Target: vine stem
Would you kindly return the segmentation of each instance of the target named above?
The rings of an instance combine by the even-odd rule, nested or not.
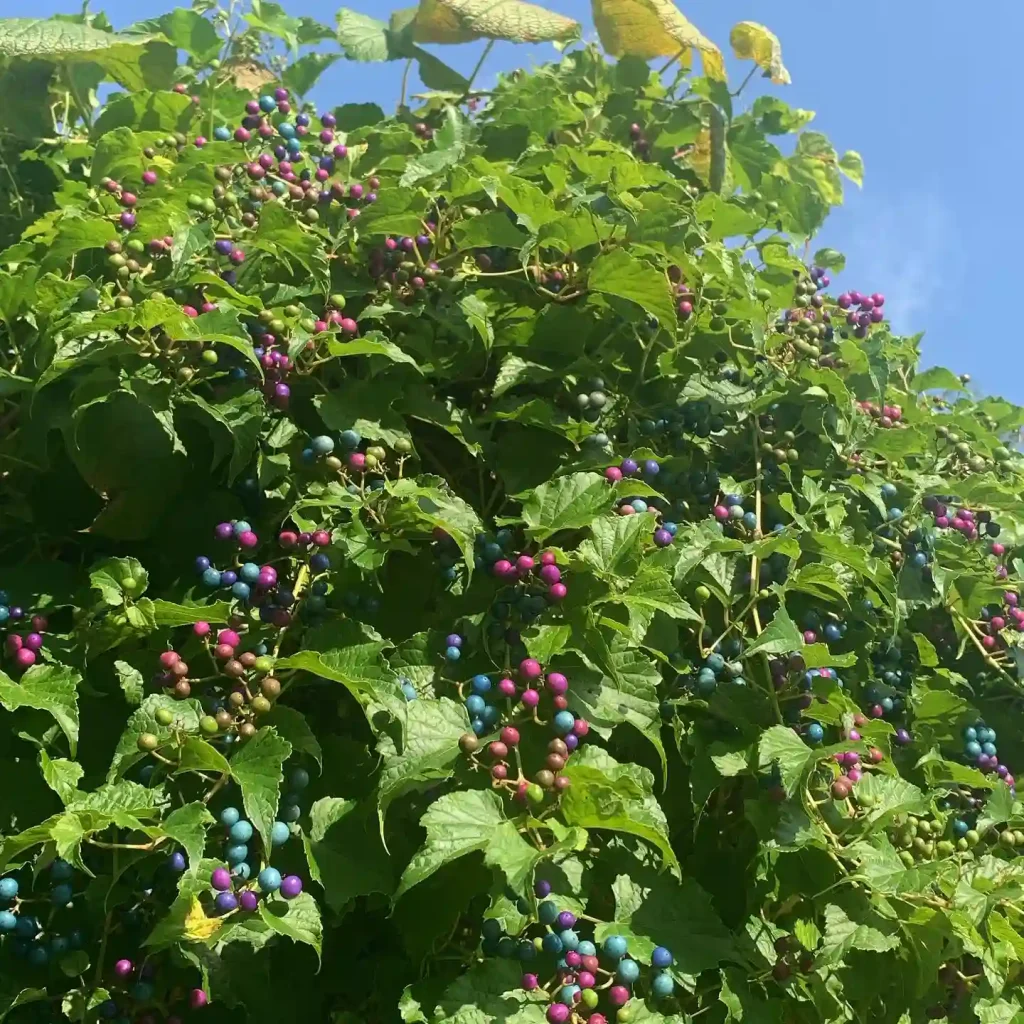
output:
[[[208,804],[212,799],[227,782],[229,778],[229,772],[223,772],[211,788],[203,798],[203,803]]]
[[[401,85],[400,96],[398,105],[400,110],[406,107],[407,86],[409,73],[412,63],[412,59],[408,59],[405,64],[401,80]]]
[[[484,62],[494,46],[494,39],[489,39],[479,59],[473,69],[468,80],[463,96],[463,99],[467,98],[472,89],[472,85]]]
[[[953,614],[987,665],[999,672],[1005,679],[1013,685],[1015,689],[1019,689],[1019,684],[984,647],[978,638],[973,623],[956,610]]]
[[[759,539],[762,534],[762,462],[760,448],[760,433],[755,419],[753,427],[755,470],[755,512],[756,522],[754,531],[755,539]],[[753,603],[752,615],[756,632],[759,636],[762,630],[757,603],[757,596],[759,588],[759,564],[758,555],[754,553],[751,560],[751,579],[750,590]]]

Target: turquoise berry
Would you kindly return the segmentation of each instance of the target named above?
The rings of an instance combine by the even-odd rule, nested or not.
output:
[[[628,946],[626,938],[620,935],[613,935],[606,937],[602,945],[603,952],[609,957],[618,959],[626,954]]]
[[[723,669],[725,664],[725,660],[723,656],[716,652],[712,652],[706,659],[705,666],[718,675]]]
[[[318,455],[328,455],[334,450],[334,442],[332,438],[326,435],[320,435],[312,439],[311,443],[311,447],[314,453]]]
[[[229,828],[229,837],[235,843],[247,843],[251,838],[254,832],[252,824],[245,820],[239,820]]]
[[[542,947],[547,954],[558,956],[563,952],[563,945],[560,936],[552,931],[544,935],[542,942]]]
[[[618,980],[625,984],[630,985],[638,980],[640,973],[640,968],[638,962],[627,958],[620,960],[616,973]]]
[[[564,950],[569,951],[573,951],[578,949],[579,942],[579,938],[576,932],[571,929],[566,929],[558,933]]]
[[[458,647],[450,646],[446,648],[445,656],[448,661],[458,661],[461,656],[461,651]]]
[[[258,882],[261,891],[268,893],[277,891],[281,885],[282,877],[279,871],[275,868],[267,866],[259,873]]]
[[[51,902],[56,906],[64,906],[71,902],[73,895],[73,891],[72,887],[69,883],[63,882],[54,886],[51,892]]]
[[[549,900],[541,902],[538,906],[538,918],[541,924],[550,925],[554,923],[558,916],[559,911],[555,903]]]
[[[361,443],[361,435],[355,430],[349,429],[341,432],[339,439],[342,446],[347,449],[354,449]]]
[[[19,884],[16,878],[8,876],[0,879],[0,898],[8,901],[14,899],[18,894],[19,888]]]
[[[271,834],[271,839],[272,845],[277,846],[284,844],[290,838],[290,831],[287,824],[282,821],[275,821],[272,827]]]
[[[465,702],[465,706],[471,717],[482,715],[486,708],[486,705],[483,697],[475,693],[469,696]]]
[[[247,521],[239,520],[232,523],[233,536],[238,537],[242,534],[248,532],[252,532],[252,527]]]
[[[241,815],[239,810],[232,806],[224,808],[221,812],[219,817],[220,823],[229,828],[236,824],[240,819]]]
[[[220,586],[221,578],[221,573],[213,567],[209,567],[203,571],[201,579],[204,585],[211,588],[216,588]]]
[[[228,847],[225,852],[225,858],[229,866],[234,866],[246,860],[248,856],[248,846],[243,843],[239,844],[234,844]]]
[[[408,702],[418,699],[418,694],[414,686],[410,681],[407,680],[401,683],[402,692]]]
[[[279,811],[279,815],[283,822],[294,822],[298,820],[301,815],[301,811],[298,805],[293,804],[282,805]]]
[[[260,567],[256,564],[252,562],[247,562],[240,567],[239,575],[244,582],[250,584],[256,584],[260,575]]]
[[[248,862],[243,861],[231,868],[231,872],[232,876],[245,880],[249,879],[251,872],[251,868]]]
[[[672,995],[674,988],[674,982],[671,976],[664,972],[660,972],[653,977],[651,981],[651,990],[653,995],[657,998],[666,998]]]
[[[640,514],[648,511],[648,506],[646,502],[641,499],[636,499],[631,502],[631,505],[636,513]]]
[[[572,713],[567,710],[561,710],[554,715],[553,724],[555,732],[561,735],[568,735],[572,730],[575,723],[575,719]]]
[[[12,932],[15,928],[17,924],[17,917],[9,910],[0,911],[0,932]]]

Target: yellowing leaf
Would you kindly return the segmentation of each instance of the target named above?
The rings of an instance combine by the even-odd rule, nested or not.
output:
[[[222,924],[221,918],[207,918],[198,898],[193,895],[191,905],[184,923],[184,936],[190,940],[205,941],[219,930]]]
[[[498,39],[516,42],[538,42],[570,39],[579,34],[580,26],[576,21],[523,0],[421,0],[413,28],[413,38],[420,43],[461,43],[483,38]]]
[[[744,21],[734,26],[730,35],[730,41],[736,58],[753,60],[756,64],[769,74],[772,82],[778,85],[791,84],[791,76],[782,61],[780,40],[764,26],[754,22]]]
[[[701,52],[705,76],[724,82],[726,76],[724,63],[720,49],[691,24],[671,0],[592,0],[593,17],[603,46],[611,54],[617,57],[628,55],[649,59],[661,56],[671,57],[683,50],[695,49]]]

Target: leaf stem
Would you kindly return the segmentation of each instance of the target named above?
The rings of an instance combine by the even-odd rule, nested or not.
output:
[[[463,96],[463,100],[467,98],[472,88],[473,83],[484,62],[494,46],[494,39],[489,39],[479,59],[473,69],[468,80]]]

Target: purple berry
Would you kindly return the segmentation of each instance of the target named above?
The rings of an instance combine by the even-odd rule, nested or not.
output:
[[[626,458],[620,464],[620,470],[624,476],[629,476],[635,474],[638,470],[639,467],[637,462],[631,458]]]
[[[295,875],[287,875],[282,879],[279,892],[285,899],[292,899],[298,896],[302,892],[303,884],[301,878]]]
[[[563,911],[558,914],[557,920],[557,926],[559,930],[564,930],[573,928],[576,923],[576,919],[575,915],[568,911]]]
[[[549,895],[552,890],[551,883],[546,880],[538,880],[535,884],[534,888],[535,894],[538,898],[544,899]]]
[[[654,532],[653,538],[655,545],[659,547],[666,547],[671,545],[673,538],[671,533],[664,529],[659,529]]]
[[[239,897],[239,905],[242,910],[246,912],[252,912],[256,910],[258,905],[258,896],[253,890],[244,890]]]
[[[219,867],[213,871],[211,878],[211,884],[214,889],[224,892],[232,889],[232,882],[230,873],[226,867]]]
[[[228,912],[236,910],[239,904],[238,899],[233,892],[219,892],[215,899],[215,905],[217,909],[222,912]]]

